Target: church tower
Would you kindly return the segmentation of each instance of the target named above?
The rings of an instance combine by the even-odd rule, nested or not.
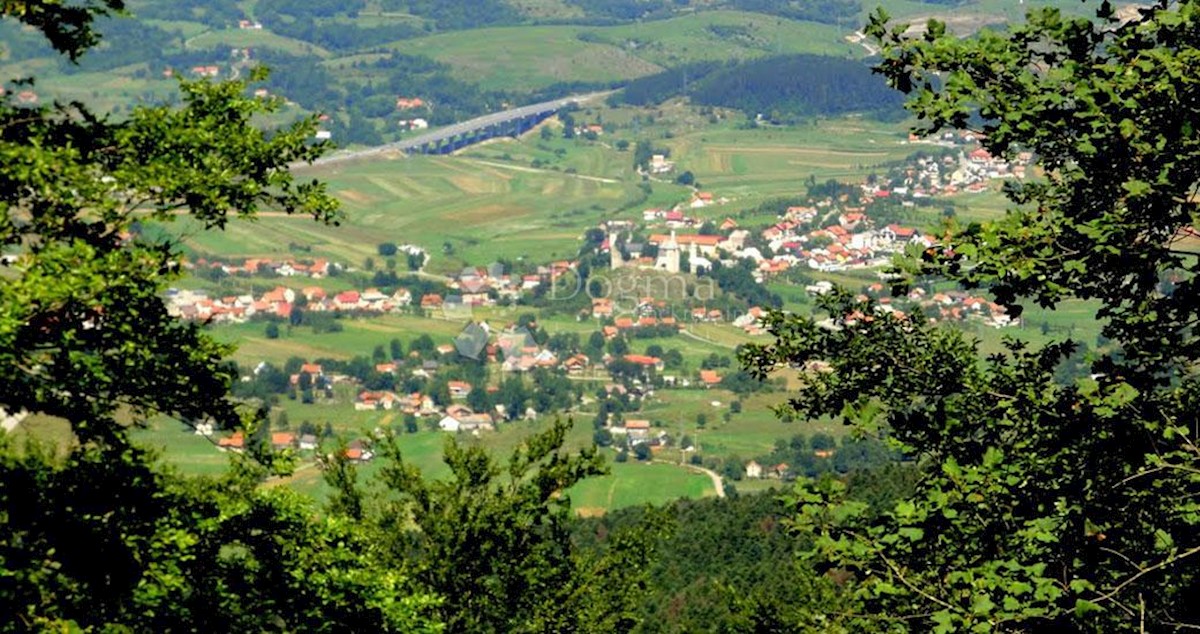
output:
[[[656,263],[656,269],[665,271],[669,273],[680,273],[681,258],[680,249],[673,229],[669,238],[659,246],[658,259]]]
[[[616,270],[626,266],[618,244],[619,236],[619,232],[610,233],[609,239],[610,261],[610,270]]]

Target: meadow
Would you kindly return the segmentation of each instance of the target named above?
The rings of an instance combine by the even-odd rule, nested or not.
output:
[[[574,80],[602,83],[632,79],[683,63],[705,60],[728,60],[792,53],[815,53],[837,55],[858,55],[865,51],[844,41],[845,28],[738,11],[707,11],[665,20],[606,27],[565,25],[500,27],[431,35],[392,45],[395,50],[426,55],[454,67],[454,76],[492,90],[536,90],[555,83]]]

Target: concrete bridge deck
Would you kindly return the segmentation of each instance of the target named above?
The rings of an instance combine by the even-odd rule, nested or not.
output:
[[[391,152],[438,154],[446,154],[487,139],[503,136],[518,136],[565,107],[574,104],[580,104],[611,93],[607,91],[567,97],[560,99],[524,106],[486,115],[448,126],[414,137],[368,149],[336,153],[317,160],[314,164],[325,164],[368,157]]]

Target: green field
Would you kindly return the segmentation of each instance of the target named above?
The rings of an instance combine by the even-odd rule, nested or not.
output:
[[[391,339],[397,338],[407,344],[422,334],[429,334],[437,344],[451,343],[464,326],[462,322],[437,320],[403,315],[387,315],[378,317],[338,320],[344,329],[340,332],[315,334],[311,328],[299,327],[289,330],[282,327],[279,339],[268,339],[265,334],[265,324],[260,322],[216,326],[211,329],[219,340],[238,345],[234,358],[244,364],[252,366],[263,360],[280,365],[290,357],[346,359],[359,355],[369,356],[376,345],[387,346]]]
[[[461,79],[475,83],[488,90],[533,90],[559,82],[578,80],[594,82],[608,82],[626,80],[657,72],[662,68],[619,47],[608,44],[583,42],[577,38],[578,26],[528,26],[491,28],[441,34],[397,43],[393,48],[408,54],[423,54],[453,66],[455,75]]]
[[[491,90],[533,90],[564,81],[608,82],[626,80],[657,72],[665,67],[693,61],[738,59],[788,53],[817,53],[839,55],[860,55],[864,50],[844,42],[844,28],[737,11],[709,11],[665,20],[609,27],[591,27],[574,25],[503,27],[439,34],[395,44],[395,50],[426,55],[454,66],[456,76]]]
[[[297,55],[315,55],[321,57],[330,57],[330,52],[320,47],[307,42],[275,34],[268,30],[228,29],[227,30],[207,31],[188,38],[187,43],[190,48],[199,49],[210,49],[223,47],[242,48],[248,47],[257,48],[270,48]]]
[[[678,170],[691,170],[707,190],[736,199],[739,206],[747,207],[766,198],[804,193],[803,181],[811,175],[822,181],[831,178],[859,180],[874,166],[906,158],[912,150],[900,143],[906,133],[905,125],[878,123],[856,117],[834,120],[819,120],[810,125],[781,128],[765,127],[749,130],[725,126],[676,137],[665,142],[670,148]]]
[[[832,25],[799,21],[753,13],[723,10],[702,12],[670,19],[604,28],[583,29],[590,37],[624,47],[641,58],[663,66],[672,66],[693,61],[743,59],[779,54],[806,53],[846,56],[857,56],[864,52],[862,48],[852,46],[843,39],[848,30]]]
[[[343,202],[348,221],[343,229],[329,230],[289,219],[274,228],[294,240],[313,240],[315,248],[345,261],[357,262],[383,241],[423,244],[435,256],[432,266],[435,271],[457,270],[464,261],[481,265],[500,258],[515,260],[537,256],[538,261],[574,256],[584,228],[640,197],[640,192],[631,180],[620,180],[602,175],[617,157],[584,158],[599,167],[600,175],[568,173],[511,162],[498,162],[466,157],[416,157],[338,165],[334,167],[309,170],[302,173],[328,180],[331,191]],[[263,246],[284,238],[254,231]],[[454,251],[444,258],[443,244],[449,242]],[[235,242],[240,237],[231,235],[224,237]]]
[[[589,479],[575,486],[569,493],[574,508],[578,513],[589,515],[621,507],[648,504],[664,504],[679,498],[699,498],[715,494],[709,476],[690,471],[680,466],[668,464],[627,462],[611,464],[612,474]]]

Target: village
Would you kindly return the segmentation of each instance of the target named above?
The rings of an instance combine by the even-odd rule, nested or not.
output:
[[[520,273],[498,265],[467,267],[438,281],[334,291],[314,283],[295,287],[280,283],[265,292],[211,296],[206,291],[173,289],[168,294],[169,309],[180,317],[217,324],[261,320],[267,323],[303,324],[312,314],[354,319],[393,314],[462,322],[465,326],[453,343],[427,342],[404,353],[394,347],[391,357],[377,350],[371,363],[341,363],[309,359],[292,368],[277,393],[309,402],[334,401],[335,385],[351,399],[336,401],[356,412],[381,411],[401,417],[406,428],[480,435],[510,421],[527,420],[612,399],[620,415],[606,417],[596,433],[617,450],[647,456],[673,442],[669,434],[638,414],[639,403],[663,389],[746,389],[744,376],[729,363],[687,367],[670,342],[699,324],[716,324],[752,337],[767,334],[762,323],[769,306],[720,304],[695,297],[620,296],[611,289],[595,294],[591,285],[573,319],[596,325],[590,337],[541,331],[534,315],[494,327],[471,312],[475,308],[527,306],[533,298],[554,299],[553,291],[565,278],[580,287],[603,276],[643,271],[666,276],[665,289],[674,275],[703,281],[717,269],[742,267],[759,286],[777,279],[812,279],[803,289],[813,298],[833,291],[834,283],[819,278],[822,273],[881,270],[897,252],[937,247],[939,238],[914,226],[880,220],[884,210],[911,209],[919,198],[967,183],[963,175],[982,180],[1009,177],[1019,171],[973,149],[951,177],[939,180],[948,161],[914,157],[895,179],[877,179],[804,204],[787,206],[770,225],[744,226],[734,216],[714,216],[708,208],[728,204],[728,199],[697,189],[689,200],[668,209],[648,208],[633,218],[608,220],[588,230],[578,258],[526,264]],[[959,290],[916,287],[903,296],[892,296],[882,280],[854,289],[857,299],[894,318],[952,322],[971,320],[995,329],[1018,324],[994,301]],[[227,261],[199,258],[184,265],[195,272],[214,271],[232,278],[322,279],[354,272],[355,268],[323,258]],[[300,432],[275,431],[270,438],[271,445],[309,451],[319,443],[311,429]],[[744,467],[745,477],[791,478],[787,464],[764,467],[752,461]],[[371,460],[370,439],[361,439],[346,449],[349,460]],[[279,370],[262,363],[241,380],[254,383]],[[236,434],[219,439],[221,449],[240,451],[248,439]],[[845,325],[875,317],[858,312],[839,316]],[[643,353],[634,351],[629,343],[642,338],[656,342]],[[426,259],[422,246],[404,245],[401,249]],[[584,380],[604,385],[595,395],[583,389]],[[533,392],[549,392],[553,398],[533,399]]]

